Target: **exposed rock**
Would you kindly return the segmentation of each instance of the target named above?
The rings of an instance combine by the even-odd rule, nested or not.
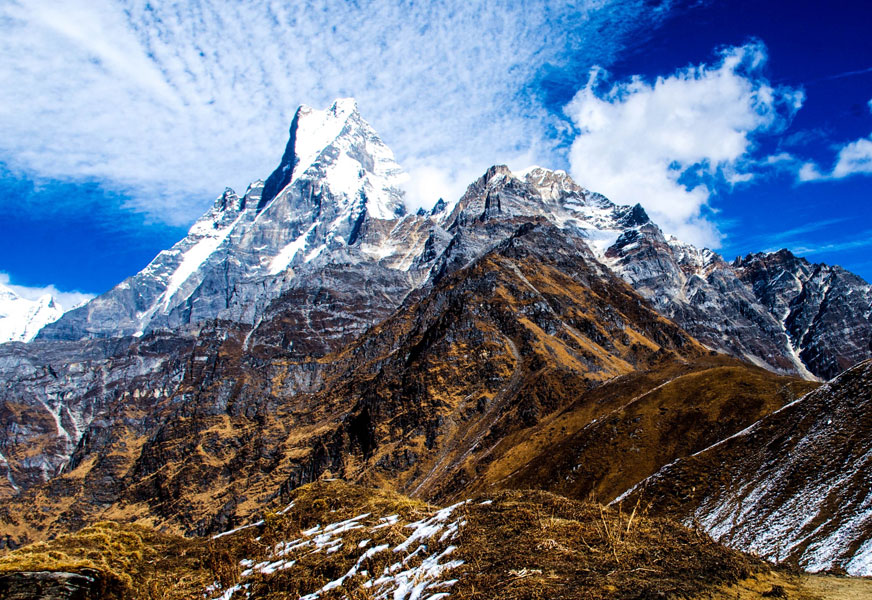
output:
[[[785,249],[775,253],[750,255],[736,260],[733,264],[744,282],[752,288],[756,296],[783,324],[788,335],[791,347],[811,372],[825,379],[831,378],[869,356],[872,348],[872,287],[859,277],[837,266],[831,267],[825,264],[812,264]]]
[[[16,572],[4,574],[0,573],[0,597],[9,600],[97,600],[103,597],[100,584],[96,573],[76,573],[41,571],[33,572]]]

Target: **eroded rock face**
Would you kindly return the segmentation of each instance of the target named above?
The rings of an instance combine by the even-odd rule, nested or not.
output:
[[[33,572],[18,572],[6,574],[0,574],[0,597],[9,600],[97,600],[103,597],[101,586],[96,573],[76,573],[41,571]]]
[[[0,395],[0,496],[7,497],[53,477],[63,469],[78,446],[89,443],[88,429],[116,418],[112,412],[117,404],[126,404],[146,415],[150,405],[173,394],[183,376],[191,339],[165,334],[155,334],[138,339],[124,338],[70,342],[34,342],[30,344],[0,344],[0,377],[4,382]]]

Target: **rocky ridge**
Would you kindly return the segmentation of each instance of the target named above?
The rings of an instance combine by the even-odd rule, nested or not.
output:
[[[804,568],[817,571],[840,567],[853,574],[872,575],[872,495],[868,485],[872,464],[872,410],[872,361],[864,361],[817,389],[767,416],[746,429],[688,457],[674,461],[634,487],[620,499],[630,501],[641,495],[655,510],[701,526],[716,539],[772,560],[796,562]]]

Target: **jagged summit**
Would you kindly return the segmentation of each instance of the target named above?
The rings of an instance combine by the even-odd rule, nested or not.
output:
[[[361,117],[355,100],[351,98],[337,99],[327,110],[317,110],[305,105],[299,106],[291,123],[289,139],[280,164],[265,182],[258,210],[266,206],[290,184],[304,175],[317,163],[335,183],[342,185],[349,196],[360,194],[366,203],[369,213],[376,218],[389,219],[405,214],[400,185],[406,177],[389,148],[385,146],[371,126]],[[356,179],[367,180],[360,183]]]
[[[324,111],[301,105],[292,122],[288,144],[279,166],[265,181],[255,180],[241,198],[229,187],[191,228],[187,236],[172,248],[160,253],[144,270],[42,332],[42,339],[75,339],[138,335],[153,329],[192,326],[207,319],[218,318],[253,324],[264,307],[285,288],[299,270],[333,260],[345,260],[346,248],[360,244],[371,220],[397,220],[406,214],[401,186],[407,177],[371,126],[360,116],[354,99],[340,99]],[[388,257],[390,250],[378,246],[379,259]]]

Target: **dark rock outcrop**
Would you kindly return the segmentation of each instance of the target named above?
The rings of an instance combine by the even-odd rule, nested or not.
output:
[[[44,571],[35,571],[31,572],[17,572],[0,574],[0,598],[7,600],[98,600],[109,597],[105,595],[98,573],[94,572],[75,573]]]

